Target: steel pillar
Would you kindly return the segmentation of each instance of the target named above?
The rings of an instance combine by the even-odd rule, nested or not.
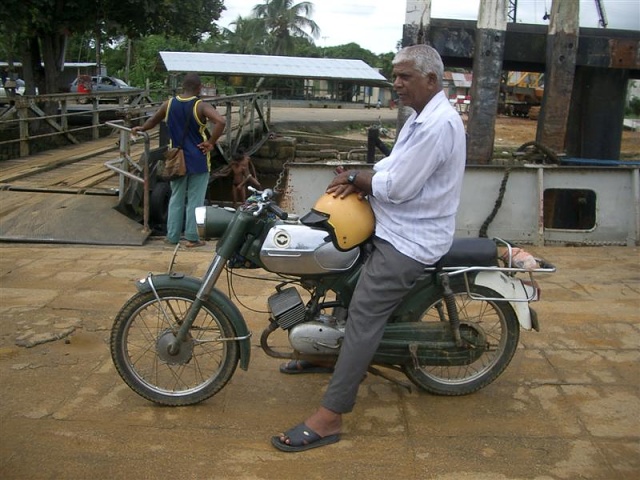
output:
[[[624,112],[629,74],[629,70],[582,67],[577,67],[575,76],[568,123],[566,153],[571,157],[617,160],[620,156],[620,149],[622,137]]]

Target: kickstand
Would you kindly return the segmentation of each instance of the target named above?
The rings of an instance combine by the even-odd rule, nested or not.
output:
[[[372,374],[383,378],[397,385],[406,389],[410,393],[412,393],[412,386],[409,384],[396,379],[384,373],[378,369],[372,366],[369,366],[368,371]]]

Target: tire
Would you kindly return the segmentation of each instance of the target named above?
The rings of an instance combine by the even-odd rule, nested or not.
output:
[[[450,285],[454,293],[460,322],[476,329],[486,338],[487,350],[472,364],[461,366],[432,366],[408,364],[403,367],[404,372],[415,385],[431,394],[450,396],[459,396],[473,393],[489,385],[503,372],[510,362],[517,348],[519,337],[519,324],[515,313],[509,302],[482,300],[473,300],[468,296],[464,284],[457,283]],[[441,322],[437,308],[441,302],[446,317],[446,309],[442,298],[438,296],[433,298],[420,320],[424,322]],[[488,288],[472,285],[471,289],[472,293],[491,298],[499,298],[503,296]]]
[[[196,404],[211,397],[223,388],[234,374],[239,358],[239,349],[236,341],[217,341],[218,338],[230,338],[235,336],[232,324],[219,307],[209,302],[204,303],[179,353],[171,357],[167,351],[168,342],[174,337],[173,333],[195,299],[195,293],[177,289],[162,289],[157,291],[161,305],[152,292],[136,294],[122,307],[113,324],[110,342],[111,356],[118,373],[130,388],[144,398],[160,405],[179,406]],[[169,320],[165,319],[163,312],[167,314]]]
[[[149,214],[151,223],[166,226],[168,218],[168,210],[171,193],[171,187],[169,182],[162,182],[158,181],[151,191],[150,198],[150,207]]]

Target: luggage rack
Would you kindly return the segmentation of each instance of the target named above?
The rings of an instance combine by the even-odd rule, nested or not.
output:
[[[513,248],[510,243],[497,237],[492,239],[497,245],[501,245],[507,248],[506,255],[501,259],[507,266],[455,266],[438,268],[436,267],[428,267],[425,271],[434,271],[439,270],[441,275],[446,275],[450,277],[462,275],[465,282],[466,293],[471,299],[476,300],[503,302],[528,302],[537,300],[538,291],[537,284],[533,277],[535,273],[552,273],[556,272],[556,267],[542,258],[534,257],[539,267],[534,269],[520,268],[513,266]],[[513,277],[520,273],[526,274],[530,277],[528,281],[522,280],[522,286],[525,293],[525,297],[516,297],[510,298],[498,297],[498,298],[479,295],[472,292],[470,286],[469,275],[477,272],[500,272],[508,276]]]

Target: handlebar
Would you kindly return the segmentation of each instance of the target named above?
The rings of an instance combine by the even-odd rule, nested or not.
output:
[[[283,210],[272,200],[274,193],[272,189],[267,189],[260,191],[255,188],[251,186],[247,186],[248,190],[252,192],[253,194],[257,195],[261,198],[257,203],[257,208],[252,215],[259,216],[265,208],[272,213],[282,220],[286,220],[288,217],[288,213]]]
[[[280,207],[273,202],[269,204],[268,209],[273,213],[279,218],[285,221],[288,217],[288,213],[280,208]]]

